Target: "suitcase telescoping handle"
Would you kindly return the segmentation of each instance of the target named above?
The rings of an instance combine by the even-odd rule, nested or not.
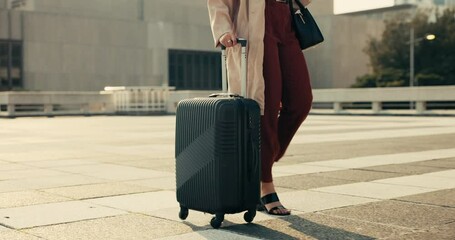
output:
[[[243,97],[247,97],[246,93],[247,91],[247,55],[246,51],[247,45],[247,40],[242,38],[238,38],[237,41],[238,44],[241,44],[241,96]],[[222,53],[222,57],[221,55],[222,61],[222,91],[226,93],[228,90],[228,74],[226,64],[227,58],[226,51],[226,47],[222,45],[221,44]]]

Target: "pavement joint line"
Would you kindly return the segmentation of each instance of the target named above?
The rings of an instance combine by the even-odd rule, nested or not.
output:
[[[328,211],[326,210],[321,210],[323,211],[313,212],[311,213],[316,214],[317,214],[329,217],[335,217],[340,219],[349,220],[355,222],[368,223],[376,225],[386,226],[388,227],[399,228],[401,229],[414,231],[416,229],[403,226],[396,225],[383,223],[379,222],[375,222],[366,220],[363,220],[352,218],[341,216],[324,213],[324,211]],[[349,207],[353,207],[351,206],[346,206],[337,208],[335,209],[340,209]],[[328,209],[329,211],[334,209]],[[370,203],[365,203],[365,204],[369,204]],[[364,204],[360,204],[363,205],[365,205]]]
[[[369,172],[380,173],[390,173],[397,174],[397,172],[395,172],[380,170],[367,169],[359,168],[350,168],[348,169],[340,169],[340,171],[353,170]],[[327,177],[328,178],[342,180],[348,180],[344,178],[343,178],[328,176]],[[309,173],[312,174],[320,174],[318,173]],[[322,173],[326,173],[324,172],[319,172]],[[305,175],[307,174],[303,174],[301,175]],[[323,176],[325,177],[327,176]]]
[[[416,129],[421,128],[433,128],[450,127],[450,125],[431,125],[427,123],[409,124],[402,124],[400,125],[388,123],[386,124],[378,124],[369,126],[363,125],[362,126],[356,125],[328,125],[320,126],[308,125],[303,128],[299,128],[298,134],[307,134],[310,132],[319,132],[330,133],[333,131],[346,131],[350,130],[355,131],[363,131],[383,129],[408,129],[412,128]]]
[[[446,170],[455,169],[451,167],[431,166],[433,165],[431,165],[415,164],[420,162],[412,162],[414,163],[409,163],[409,165],[414,166],[418,166],[416,167],[422,166],[427,167],[438,168],[442,170],[444,169]],[[426,160],[421,162],[423,162],[437,160],[444,160],[442,159],[433,159],[431,160]],[[393,173],[397,173],[395,172],[390,172]]]
[[[309,189],[305,191],[307,191],[321,193],[326,193],[338,195],[353,197],[359,197],[361,196],[349,194],[343,193],[337,193],[321,191],[312,189]],[[318,210],[318,211],[322,211],[334,209],[342,208],[346,207],[362,205],[366,203],[361,203],[363,204],[359,204],[347,205],[347,206],[331,208],[322,210]],[[362,196],[360,197],[363,198],[382,201],[389,200],[391,199],[388,199],[378,198]],[[337,186],[342,186],[340,185],[334,185],[334,187]],[[405,195],[408,196],[412,196],[410,195]]]
[[[352,133],[360,133],[367,132],[371,130],[391,130],[398,129],[402,130],[407,129],[413,129],[415,130],[419,128],[427,128],[425,129],[432,128],[442,128],[446,126],[421,126],[423,127],[416,126],[412,126],[406,127],[402,126],[398,126],[396,127],[388,127],[366,128],[349,128],[331,129],[323,130],[321,129],[315,130],[308,128],[297,132],[298,135],[303,135],[324,134],[331,134]]]
[[[125,193],[113,195],[100,196],[98,197],[85,198],[73,199],[76,200],[81,200],[79,201],[90,200],[99,199],[109,197],[114,197],[125,196],[133,194],[137,194],[150,193],[156,192],[163,191],[162,189],[158,189],[154,191],[143,191],[131,193]]]
[[[162,191],[161,189],[157,189],[154,191],[143,191],[131,193],[124,193],[112,195],[108,195],[96,197],[82,198],[76,198],[70,197],[56,193],[53,192],[51,193],[44,190],[49,189],[56,189],[54,188],[44,188],[42,189],[38,189],[34,190],[37,191],[41,193],[59,196],[60,197],[68,198],[68,200],[79,201],[90,200],[108,197],[113,197],[129,195],[134,194],[138,194],[145,193]],[[93,184],[86,184],[82,185],[77,185],[80,186],[95,185]],[[56,187],[59,188],[65,188],[66,186],[64,187]],[[68,186],[71,187],[75,187],[73,186]],[[23,192],[21,191],[16,191],[19,192]],[[60,202],[64,202],[66,201],[62,201]],[[38,205],[40,204],[36,204],[34,205]],[[7,192],[10,193],[12,192]]]
[[[83,219],[71,221],[63,222],[48,224],[41,225],[37,226],[20,228],[16,229],[17,228],[12,228],[13,230],[20,231],[24,231],[36,228],[46,227],[62,225],[73,223],[75,223],[91,221],[103,219],[113,218],[130,214],[132,213],[126,213],[113,216],[108,216],[95,218]]]
[[[345,133],[319,134],[310,134],[306,135],[302,134],[296,135],[293,139],[291,143],[298,144],[324,143],[331,142],[338,142],[342,141],[346,142],[351,141],[387,139],[392,138],[394,139],[406,137],[416,137],[433,135],[442,134],[451,134],[455,133],[455,127],[446,127],[441,129],[427,128],[420,128],[419,131],[415,131],[415,129],[393,130],[378,130],[357,132],[353,132],[348,135]]]
[[[44,191],[46,189],[32,189],[32,191],[36,191],[40,193],[54,195],[60,197],[68,198],[68,199],[73,201],[76,200],[76,201],[79,199],[76,199],[69,197],[61,195],[57,193],[51,193]],[[33,205],[37,205],[39,204],[35,204]],[[23,191],[18,191],[21,192]],[[27,205],[30,206],[32,205]],[[9,193],[11,193],[10,191]]]
[[[370,169],[364,168],[352,168],[347,170],[353,170],[364,171],[368,172],[383,173],[398,173],[396,172],[395,172],[383,170]],[[401,164],[397,164],[395,165],[399,165]],[[387,165],[383,165],[381,166],[385,166]],[[395,164],[390,164],[393,165]],[[375,167],[374,165],[373,167]]]
[[[8,225],[4,224],[0,222],[0,226],[4,227],[9,229],[16,230],[16,229]]]
[[[60,170],[56,170],[52,167],[38,166],[31,165],[27,164],[21,164],[21,165],[29,167],[32,167],[36,169],[51,169],[57,171],[62,171]],[[81,164],[75,165],[68,165],[72,167],[82,166],[86,166],[98,164],[94,162],[92,163]]]
[[[394,198],[389,199],[387,200],[400,202],[413,204],[418,205],[430,206],[434,207],[449,208],[454,208],[455,210],[455,206],[441,205],[429,203],[419,202],[407,200],[400,199]],[[411,194],[410,196],[412,196]]]

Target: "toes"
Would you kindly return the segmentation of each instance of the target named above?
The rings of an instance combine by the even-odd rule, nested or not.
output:
[[[279,212],[279,214],[286,214],[289,212],[283,209],[280,209]]]
[[[280,209],[276,209],[272,210],[272,213],[275,214],[282,215],[289,214],[292,212],[288,209],[284,208],[278,208]]]
[[[282,206],[279,208],[279,212],[282,214],[288,213],[290,211]]]

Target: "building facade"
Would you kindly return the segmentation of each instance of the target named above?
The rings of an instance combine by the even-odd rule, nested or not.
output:
[[[178,89],[220,89],[220,70],[219,50],[214,48],[205,0],[171,1],[167,0],[0,0],[0,90],[59,91],[100,91],[106,86],[174,86]],[[326,41],[321,45],[305,52],[314,88],[334,88],[349,87],[357,77],[369,72],[368,56],[362,52],[369,37],[378,37],[382,34],[384,15],[375,13],[363,13],[339,15],[333,15],[333,0],[319,0],[313,2],[310,8],[325,35]],[[454,0],[425,0],[446,4]]]
[[[22,0],[23,5],[17,4],[16,9],[9,9],[12,1],[0,0],[0,73],[2,89],[50,91],[97,91],[111,85],[134,86],[146,86],[167,85],[170,73],[169,54],[170,50],[188,50],[184,55],[196,58],[200,62],[198,67],[208,67],[213,58],[210,53],[215,51],[208,23],[206,0],[186,1],[152,0],[45,0]],[[174,65],[178,68],[189,58],[180,58],[181,52],[174,51],[172,57],[177,61]],[[194,81],[207,81],[202,76],[194,76]]]

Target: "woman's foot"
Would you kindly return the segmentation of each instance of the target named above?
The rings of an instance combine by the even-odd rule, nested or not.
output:
[[[290,210],[285,208],[280,202],[275,190],[273,182],[266,183],[262,182],[261,189],[262,194],[261,197],[262,204],[264,205],[265,209],[269,214],[276,215],[288,215],[292,212]]]

